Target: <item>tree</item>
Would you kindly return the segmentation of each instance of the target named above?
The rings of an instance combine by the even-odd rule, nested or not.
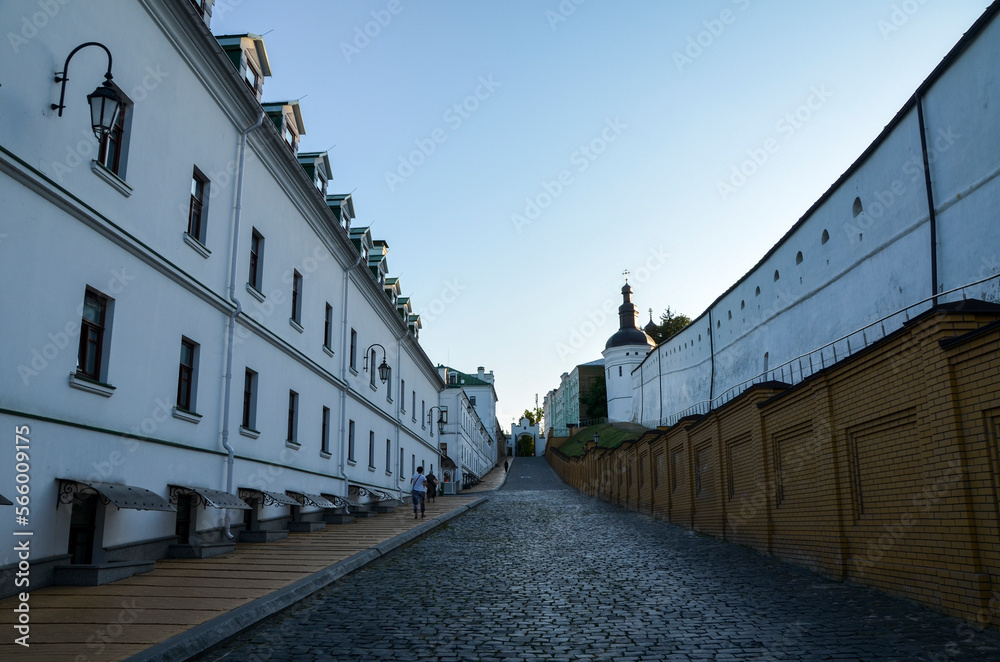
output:
[[[522,418],[527,418],[531,426],[538,424],[542,420],[543,414],[543,407],[537,407],[533,409],[526,409],[522,415]]]
[[[675,313],[668,307],[665,312],[660,315],[660,324],[657,324],[650,335],[656,343],[658,345],[662,343],[677,333],[691,323],[691,319],[686,315],[679,313]]]
[[[517,440],[516,451],[517,456],[524,457],[532,457],[535,453],[534,440],[532,436],[528,435],[523,435]]]
[[[594,378],[586,392],[580,395],[580,401],[584,408],[588,419],[594,419],[605,418],[607,415],[607,393],[605,376],[602,371],[600,375]]]

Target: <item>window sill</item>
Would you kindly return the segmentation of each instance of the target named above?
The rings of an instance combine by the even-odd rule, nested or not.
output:
[[[79,373],[70,373],[69,378],[69,386],[86,392],[108,397],[112,396],[115,391],[115,387],[109,384],[100,382]]]
[[[289,318],[289,323],[291,327],[300,333],[304,333],[304,329],[301,324],[296,321],[295,319]]]
[[[247,282],[246,289],[248,293],[260,302],[265,302],[266,296],[258,290],[251,284]]]
[[[290,440],[286,440],[285,444],[287,448],[289,448],[293,450],[299,450],[302,446],[297,442]]]
[[[385,473],[387,477],[388,476],[390,477],[394,474],[390,471],[386,471]]]
[[[183,235],[184,241],[202,257],[207,259],[211,255],[211,251],[206,247],[195,237],[184,231]]]
[[[377,468],[369,464],[368,469],[371,472],[375,472]]]
[[[260,435],[260,431],[255,430],[240,425],[239,431],[241,435],[248,437],[252,439],[257,439]]]
[[[349,459],[348,458],[347,463],[350,466],[356,466],[357,462],[355,461],[357,460]]]
[[[199,423],[202,418],[202,415],[196,413],[179,407],[175,405],[173,408],[172,413],[173,417],[195,424]]]
[[[370,388],[373,392],[377,392],[378,391],[378,387],[375,384],[369,383]]]
[[[128,184],[117,175],[96,160],[92,160],[91,165],[92,171],[126,198],[132,194],[133,190]]]
[[[359,375],[358,374],[356,367],[352,366],[350,366],[349,369],[351,373],[355,376]]]
[[[325,345],[322,348],[325,354],[326,353],[328,356],[333,357],[334,353],[332,349]]]
[[[320,451],[320,456],[325,459],[330,459],[332,458],[332,454],[328,452],[324,451]]]

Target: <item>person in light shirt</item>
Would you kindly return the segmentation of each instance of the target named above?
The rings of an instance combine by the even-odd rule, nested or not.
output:
[[[426,478],[423,474],[424,468],[421,466],[417,468],[416,473],[411,477],[412,497],[415,520],[419,517],[425,517]],[[418,513],[418,505],[419,507],[419,516]]]

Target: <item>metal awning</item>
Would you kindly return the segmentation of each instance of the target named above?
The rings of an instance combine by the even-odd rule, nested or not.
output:
[[[312,505],[323,508],[337,508],[334,502],[322,496],[308,493],[286,490],[287,494],[298,500],[300,505]]]
[[[13,505],[13,503],[8,499],[1,494],[0,495],[0,505]]]
[[[348,506],[346,507],[360,508],[360,503],[342,496],[325,493],[322,496],[334,503],[334,507],[338,508]]]
[[[299,506],[299,502],[284,494],[265,490],[261,490],[250,488],[239,488],[239,498],[246,502],[255,501],[262,501],[264,506],[276,505]]]
[[[253,508],[236,496],[227,492],[207,488],[176,485],[170,485],[171,498],[171,502],[176,504],[176,499],[179,494],[186,493],[197,495],[198,498],[195,504],[220,509],[232,509],[249,510]]]
[[[151,510],[176,512],[175,508],[162,496],[144,488],[126,485],[89,481],[81,481],[70,479],[58,479],[60,484],[59,502],[66,504],[70,503],[79,495],[97,494],[105,504],[110,503],[121,509]]]

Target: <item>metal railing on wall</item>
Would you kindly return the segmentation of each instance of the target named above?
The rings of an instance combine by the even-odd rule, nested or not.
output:
[[[1000,273],[927,297],[887,315],[811,351],[793,358],[775,367],[731,387],[715,398],[701,401],[663,418],[641,420],[641,424],[650,428],[659,426],[668,427],[687,417],[705,414],[729,402],[756,384],[774,381],[792,385],[799,383],[816,373],[882,340],[888,335],[903,327],[910,319],[910,313],[915,309],[960,291],[965,302],[967,289],[1000,278]],[[954,335],[960,335],[957,327]]]

